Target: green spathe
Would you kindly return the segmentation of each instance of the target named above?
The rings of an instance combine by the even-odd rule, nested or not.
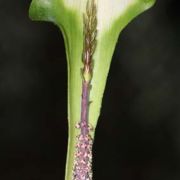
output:
[[[32,20],[40,20],[52,22],[58,26],[61,30],[65,41],[67,59],[68,69],[68,110],[69,132],[68,153],[66,169],[66,180],[72,180],[72,173],[76,140],[76,136],[79,131],[74,127],[80,119],[81,105],[82,78],[81,75],[80,70],[83,66],[82,62],[83,40],[83,14],[85,11],[87,0],[33,0],[31,4],[29,13]],[[94,60],[93,77],[91,82],[92,88],[90,94],[90,99],[92,102],[89,111],[89,122],[95,129],[99,117],[102,99],[112,57],[118,37],[123,28],[134,18],[139,14],[148,9],[155,3],[155,0],[95,0],[97,7],[97,17],[98,23],[97,28],[98,32],[97,39],[97,45],[93,60]],[[94,136],[94,130],[91,135]]]

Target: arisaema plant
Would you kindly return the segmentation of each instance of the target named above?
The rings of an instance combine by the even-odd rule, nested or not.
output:
[[[92,180],[92,149],[96,126],[100,112],[102,99],[108,73],[112,57],[119,34],[128,23],[139,14],[148,9],[154,4],[155,0],[32,0],[29,13],[31,20],[38,20],[53,22],[61,31],[63,35],[66,49],[68,72],[68,122],[69,126],[68,137],[68,147],[65,180]]]

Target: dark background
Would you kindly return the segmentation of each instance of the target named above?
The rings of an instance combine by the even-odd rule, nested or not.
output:
[[[94,149],[94,180],[180,180],[180,174],[180,60],[180,13],[178,1],[172,0],[157,0],[156,5],[150,10],[136,18],[122,33],[119,39],[113,59],[103,102],[102,113],[98,124]],[[65,52],[62,36],[57,28],[49,23],[30,21],[28,17],[28,8],[31,0],[0,0],[0,180],[63,180],[66,154],[67,138],[67,106],[66,93],[67,82]]]

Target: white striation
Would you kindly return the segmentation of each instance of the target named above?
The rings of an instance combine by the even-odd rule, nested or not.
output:
[[[128,8],[129,7],[137,2],[137,0],[96,0],[97,4],[98,12],[97,11],[98,21],[98,30],[106,29],[109,28],[112,23],[125,12]]]
[[[93,0],[96,2],[97,6],[97,16],[98,22],[97,29],[100,30],[108,29],[113,22],[119,17],[132,5],[138,2],[140,0]],[[85,12],[87,1],[88,0],[64,0],[64,2],[65,6],[70,7],[68,8],[74,9],[81,13],[84,12]]]

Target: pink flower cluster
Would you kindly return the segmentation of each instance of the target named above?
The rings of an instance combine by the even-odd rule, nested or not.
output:
[[[92,180],[92,149],[93,141],[92,137],[88,134],[84,135],[81,132],[81,134],[77,136],[77,141],[75,157],[73,173],[73,180]]]

